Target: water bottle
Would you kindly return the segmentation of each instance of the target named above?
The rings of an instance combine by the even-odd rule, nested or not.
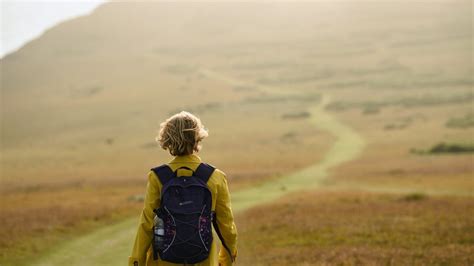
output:
[[[163,250],[164,242],[164,224],[163,220],[156,215],[155,215],[154,219],[154,223],[155,247],[160,250]]]

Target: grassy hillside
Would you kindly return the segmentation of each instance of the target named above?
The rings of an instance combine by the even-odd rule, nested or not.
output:
[[[266,85],[281,86],[314,94],[329,91],[337,95],[338,101],[387,101],[410,97],[456,97],[460,99],[435,106],[456,105],[462,109],[452,110],[461,116],[471,102],[462,100],[470,91],[472,83],[470,10],[465,8],[467,2],[425,4],[377,3],[356,4],[306,3],[295,4],[275,3],[212,4],[168,3],[107,3],[88,16],[64,22],[2,60],[2,125],[3,181],[8,185],[43,183],[47,181],[112,179],[141,180],[144,170],[166,158],[165,154],[152,149],[154,134],[159,122],[175,111],[185,109],[194,111],[202,117],[212,132],[204,151],[208,159],[236,174],[256,171],[252,163],[257,156],[267,168],[284,167],[279,172],[305,165],[306,151],[321,150],[315,140],[325,138],[319,135],[307,149],[287,150],[291,145],[261,139],[277,140],[296,128],[301,128],[301,135],[316,136],[305,130],[302,121],[281,118],[284,114],[304,110],[297,101],[252,101],[262,96],[247,86],[233,86],[203,77],[199,69],[209,68],[246,80]],[[229,139],[230,131],[241,140],[232,139],[229,148],[241,155],[252,151],[255,156],[232,156],[240,161],[231,163],[221,153],[222,143]],[[295,156],[302,162],[292,167],[284,163]],[[270,152],[274,154],[278,146],[285,147],[285,152],[274,156],[264,156]],[[259,138],[256,126],[263,124],[267,130]],[[252,143],[248,145],[233,145],[241,141]],[[249,120],[248,114],[256,114]]]
[[[464,214],[474,211],[473,199],[450,197],[434,198],[418,194],[396,195],[344,192],[308,192],[295,195],[270,205],[265,205],[247,212],[239,217],[241,248],[239,265],[414,265],[471,265],[474,260],[473,230],[474,220]]]
[[[351,161],[342,160],[326,169],[328,178],[318,184],[329,190],[367,190],[381,192],[438,194],[464,196],[472,196],[474,190],[472,153],[417,154],[412,150],[429,150],[441,142],[472,146],[474,129],[471,125],[473,95],[472,11],[470,1],[414,2],[409,1],[336,3],[328,2],[308,3],[178,3],[136,2],[106,3],[87,16],[69,20],[51,29],[16,52],[1,59],[1,191],[0,248],[2,259],[39,253],[58,242],[107,223],[138,214],[149,168],[171,159],[153,143],[160,122],[177,111],[188,110],[199,115],[210,132],[200,156],[226,172],[233,192],[256,187],[272,187],[271,182],[282,177],[293,177],[321,161],[339,145],[338,134],[323,124],[326,116],[313,110],[324,99],[331,99],[323,112],[358,135],[365,148]],[[31,227],[27,221],[31,217],[38,221]],[[341,146],[354,147],[359,140]],[[463,213],[458,218],[469,224]]]

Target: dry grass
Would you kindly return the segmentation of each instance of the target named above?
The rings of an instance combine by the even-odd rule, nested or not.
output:
[[[131,200],[131,196],[144,192],[142,187],[131,186],[113,187],[107,187],[51,188],[41,188],[34,192],[29,191],[10,193],[2,196],[0,205],[2,212],[0,223],[0,261],[15,261],[41,252],[59,241],[66,241],[71,237],[76,236],[117,220],[138,213],[143,203]]]
[[[293,195],[274,203],[252,209],[237,217],[239,231],[240,245],[239,265],[471,265],[474,261],[474,219],[470,213],[474,212],[474,201],[470,198],[462,198],[391,195],[348,192],[306,192]]]
[[[472,88],[472,16],[469,0],[453,3],[302,3],[289,6],[269,3],[217,4],[210,7],[177,3],[108,3],[89,16],[65,22],[2,61],[2,129],[0,246],[2,258],[38,252],[47,245],[126,215],[135,215],[142,204],[127,201],[128,195],[143,194],[146,174],[150,167],[169,161],[168,154],[159,151],[153,141],[158,123],[177,110],[195,111],[210,130],[210,138],[205,140],[202,158],[224,170],[228,175],[232,190],[242,189],[297,170],[320,160],[334,141],[333,137],[316,129],[305,118],[281,119],[303,113],[316,103],[256,93],[254,86],[238,86],[206,77],[197,70],[210,69],[243,80],[307,93],[309,99],[319,94],[330,94],[335,102],[391,102],[395,99],[412,99],[424,94],[436,99],[450,99],[470,92]],[[259,208],[266,216],[258,215],[252,223],[240,220],[243,243],[254,233],[259,236],[275,235],[269,242],[258,242],[263,248],[275,243],[270,252],[258,254],[258,261],[275,263],[307,260],[339,264],[417,264],[421,261],[437,263],[464,263],[473,247],[459,244],[462,235],[456,226],[473,225],[463,215],[471,206],[467,199],[443,198],[409,202],[400,201],[394,196],[324,194],[328,199],[317,199],[313,205],[298,205],[298,219],[326,238],[319,239],[307,231],[297,231],[291,237],[268,229],[281,226],[290,210],[285,204],[275,212]],[[474,189],[472,155],[420,156],[408,153],[411,148],[423,149],[439,142],[461,142],[472,139],[474,128],[448,128],[445,121],[464,116],[472,108],[471,103],[461,100],[445,104],[402,107],[396,104],[357,108],[332,113],[340,120],[353,128],[367,140],[368,146],[360,158],[332,170],[327,185],[336,188],[346,187],[404,189],[469,194]],[[262,250],[254,243],[248,242],[249,250],[242,250],[241,260],[252,259],[251,249]],[[315,226],[329,224],[346,231],[322,231],[310,223],[316,218]],[[427,238],[406,239],[401,232],[426,234]],[[451,228],[447,221],[452,222],[453,236],[433,235]],[[429,223],[429,217],[442,218],[438,227]],[[358,230],[350,222],[358,221],[365,225]],[[390,224],[389,217],[398,217],[400,224]],[[371,216],[374,209],[382,216]],[[449,243],[435,245],[435,240]],[[382,230],[390,234],[373,234]],[[433,226],[441,231],[427,230]],[[243,25],[236,32],[235,25]],[[341,232],[352,238],[341,237]]]
[[[454,143],[470,143],[472,139],[473,129],[456,129],[446,128],[443,122],[448,118],[464,112],[469,109],[470,105],[455,105],[440,107],[423,107],[411,109],[388,108],[375,115],[366,116],[362,113],[352,112],[336,115],[339,119],[350,125],[368,140],[368,144],[364,152],[360,157],[337,168],[332,171],[331,185],[343,187],[378,188],[425,191],[449,194],[473,194],[474,182],[472,177],[474,172],[473,158],[472,154],[421,155],[412,153],[411,149],[428,149],[439,142]],[[410,121],[403,129],[385,130],[383,126],[394,121]]]

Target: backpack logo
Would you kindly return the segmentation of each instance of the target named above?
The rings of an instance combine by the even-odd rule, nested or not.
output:
[[[192,201],[187,201],[183,202],[180,202],[179,205],[181,206],[189,204],[192,204],[194,202]]]

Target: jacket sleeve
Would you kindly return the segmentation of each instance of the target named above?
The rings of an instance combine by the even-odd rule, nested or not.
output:
[[[218,187],[218,193],[216,201],[216,221],[219,228],[215,230],[219,230],[222,236],[224,243],[220,250],[219,255],[219,265],[225,266],[230,265],[234,262],[237,255],[237,229],[235,225],[231,206],[231,202],[230,195],[227,182],[225,174],[223,180]],[[231,255],[224,246],[224,244],[230,249]]]
[[[144,206],[140,216],[139,223],[131,256],[129,257],[128,264],[130,266],[140,266],[145,265],[146,261],[146,254],[151,244],[152,238],[152,233],[154,213],[153,210],[157,208],[160,204],[160,200],[161,184],[153,171],[150,171],[148,175],[148,180],[147,184],[145,197],[144,202]]]

